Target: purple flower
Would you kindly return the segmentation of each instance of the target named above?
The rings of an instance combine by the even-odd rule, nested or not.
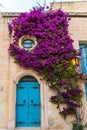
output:
[[[57,96],[51,96],[50,99],[51,102],[56,103],[56,99],[55,101],[56,97]]]
[[[80,52],[78,52],[74,49],[73,44],[73,40],[70,36],[68,30],[69,23],[68,23],[70,19],[68,14],[63,12],[62,10],[48,11],[44,11],[45,8],[41,7],[39,8],[33,8],[30,12],[20,13],[19,16],[14,19],[13,19],[11,23],[8,23],[9,32],[10,36],[12,33],[12,42],[9,46],[9,54],[14,58],[16,63],[20,66],[26,69],[32,68],[32,69],[36,71],[45,78],[45,79],[50,85],[49,87],[53,89],[57,92],[57,96],[51,96],[50,101],[57,104],[58,105],[62,103],[66,104],[67,107],[62,109],[64,110],[59,113],[61,113],[67,115],[67,114],[72,113],[73,109],[74,109],[80,106],[79,105],[73,98],[73,97],[77,97],[79,99],[82,95],[82,90],[73,86],[74,87],[68,86],[72,80],[70,79],[74,79],[76,77],[77,73],[74,67],[70,66],[71,60],[74,56],[80,55]],[[35,37],[37,41],[37,45],[34,47],[32,51],[27,51],[23,48],[19,48],[19,40],[22,36],[26,35]],[[63,87],[66,83],[67,89]],[[61,92],[61,88],[63,88],[62,90]]]

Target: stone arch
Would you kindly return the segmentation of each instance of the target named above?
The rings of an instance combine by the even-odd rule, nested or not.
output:
[[[21,71],[14,76],[13,81],[14,83],[18,84],[19,80],[24,76],[28,75],[32,76],[36,78],[39,84],[41,83],[41,76],[39,76],[39,75],[36,71],[32,70],[25,70]]]
[[[9,130],[11,127],[11,129],[15,129],[16,126],[15,123],[16,125],[15,120],[16,120],[15,115],[16,111],[15,113],[16,99],[16,86],[21,78],[24,76],[29,75],[35,77],[40,85],[41,100],[41,129],[46,128],[47,128],[48,123],[47,120],[47,103],[46,105],[47,101],[47,93],[46,95],[47,91],[46,89],[47,89],[46,85],[47,86],[46,82],[43,80],[41,80],[42,78],[38,73],[33,70],[22,70],[16,74],[12,79],[12,84],[11,88],[12,88],[10,91],[11,95],[10,99],[12,99],[10,102],[11,105],[9,105],[9,110],[11,114],[12,112],[12,116],[10,113],[9,115],[8,126]]]

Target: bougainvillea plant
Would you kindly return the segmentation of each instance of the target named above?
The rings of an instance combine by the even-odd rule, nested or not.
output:
[[[79,126],[83,125],[81,123],[81,117],[79,117],[80,123],[79,122],[77,117],[78,113],[78,109],[82,106],[81,98],[83,94],[82,90],[77,83],[78,82],[78,78],[80,77],[76,70],[75,65],[74,67],[71,63],[71,59],[72,59],[80,54],[76,51],[73,46],[73,41],[69,34],[68,28],[70,19],[68,14],[63,12],[62,10],[50,11],[44,11],[44,10],[43,6],[39,8],[35,8],[28,13],[29,12],[23,13],[21,13],[17,18],[13,19],[11,23],[8,23],[9,33],[13,40],[9,47],[9,52],[10,56],[12,56],[17,64],[22,67],[26,69],[30,68],[36,71],[41,75],[42,75],[49,85],[49,86],[55,93],[55,95],[50,98],[50,101],[55,104],[56,104],[60,114],[64,117],[68,116],[69,115],[73,115],[76,117],[77,125]],[[23,48],[20,48],[19,44],[19,40],[23,35],[27,35],[35,37],[37,40],[37,45],[32,51],[28,51]],[[63,105],[64,103],[64,106],[61,110],[59,106]]]

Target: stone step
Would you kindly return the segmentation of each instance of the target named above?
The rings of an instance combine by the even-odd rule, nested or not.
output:
[[[39,127],[27,127],[23,128],[24,127],[20,128],[16,128],[15,130],[41,130],[41,128]]]

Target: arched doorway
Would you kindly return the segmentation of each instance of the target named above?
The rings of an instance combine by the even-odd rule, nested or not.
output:
[[[37,80],[38,79],[36,79],[33,77],[28,75],[23,77],[19,80],[16,91],[16,127],[40,127],[41,123],[40,118],[41,120],[41,116],[40,101],[40,86]]]

